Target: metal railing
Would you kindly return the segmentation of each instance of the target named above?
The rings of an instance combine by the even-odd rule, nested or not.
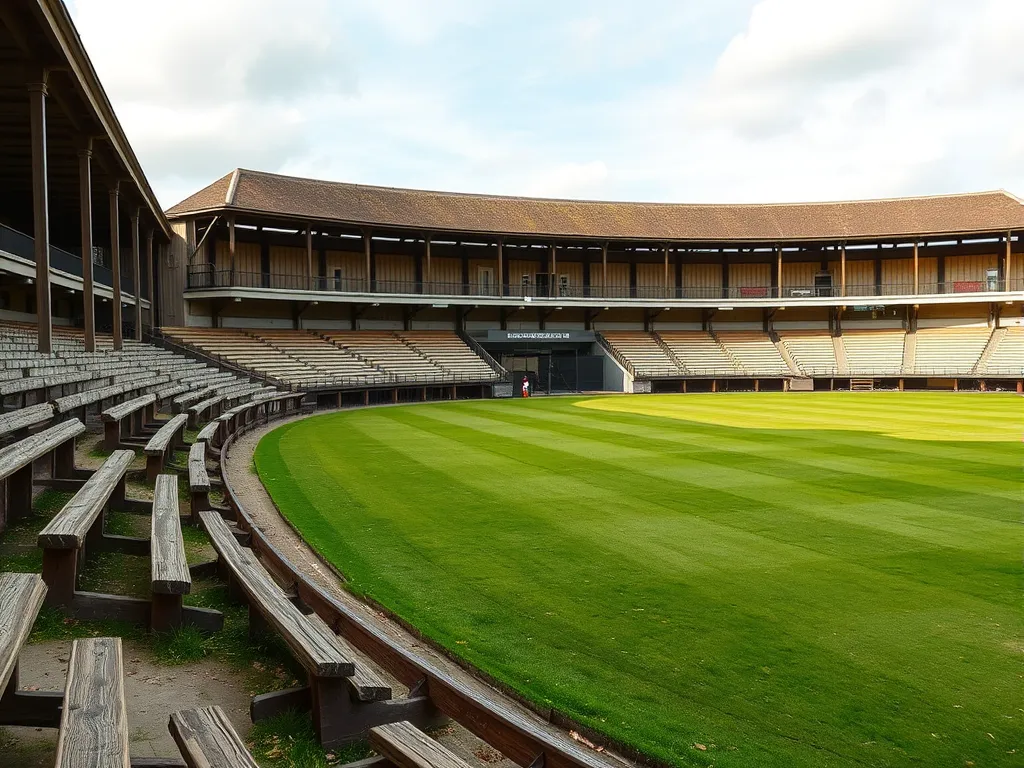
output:
[[[910,283],[848,284],[844,289],[838,285],[733,286],[726,288],[719,287],[614,285],[604,286],[513,284],[502,285],[473,282],[370,280],[364,278],[324,277],[219,269],[209,263],[188,266],[187,287],[191,290],[226,288],[253,288],[345,293],[427,296],[454,296],[519,298],[622,299],[762,300],[766,299],[861,298],[906,295],[935,295],[1024,291],[1024,280],[986,279],[920,283],[916,287]]]

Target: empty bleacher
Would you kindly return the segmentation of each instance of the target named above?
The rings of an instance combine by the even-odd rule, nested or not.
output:
[[[452,332],[423,330],[424,331],[407,331],[396,334],[400,340],[437,364],[443,369],[459,378],[485,380],[497,378],[497,373],[489,364],[473,351],[465,341]]]
[[[986,327],[968,328],[934,328],[918,329],[916,336],[916,355],[914,372],[921,375],[938,374],[954,374],[969,373],[974,370],[991,336],[991,330]]]
[[[816,377],[829,377],[837,375],[839,366],[835,356],[835,348],[831,333],[825,329],[780,332],[780,339],[801,372],[807,376]]]
[[[841,338],[846,355],[850,375],[881,376],[898,376],[902,373],[905,336],[904,330],[852,330],[845,332]]]
[[[759,331],[715,331],[714,336],[743,370],[755,377],[786,377],[794,374],[769,335]]]
[[[606,342],[625,360],[633,367],[635,375],[642,378],[673,377],[684,376],[684,372],[675,362],[652,334],[641,331],[608,331],[601,332]]]
[[[750,375],[713,335],[704,331],[663,331],[658,334],[673,355],[681,361],[689,373],[696,376],[719,376],[732,377]]]
[[[1012,326],[1003,329],[999,329],[998,338],[994,339],[995,344],[988,357],[984,362],[979,364],[978,372],[987,375],[1020,377],[1024,371],[1024,327],[1018,326]]]

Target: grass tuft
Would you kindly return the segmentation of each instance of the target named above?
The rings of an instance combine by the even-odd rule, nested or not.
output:
[[[326,768],[344,764],[365,758],[371,754],[367,744],[357,743],[326,752],[317,742],[309,716],[305,713],[286,712],[254,725],[249,738],[249,745],[253,755],[263,768]]]

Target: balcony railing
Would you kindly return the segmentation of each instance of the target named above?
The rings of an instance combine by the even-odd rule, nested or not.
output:
[[[0,225],[0,251],[5,251],[35,263],[34,238],[4,225]],[[83,277],[82,260],[80,256],[50,244],[50,264],[52,268],[80,278]],[[96,283],[111,288],[113,284],[113,273],[109,267],[98,263],[93,263],[93,278]],[[133,275],[122,272],[121,285],[123,293],[134,296],[135,294]]]
[[[838,298],[865,299],[888,296],[993,293],[1024,290],[1024,280],[989,279],[973,281],[948,281],[941,283],[921,283],[915,288],[913,284],[895,283],[847,285],[844,292],[840,286],[804,285],[765,286],[709,287],[677,286],[631,286],[627,285],[595,286],[516,284],[506,285],[434,281],[367,280],[363,278],[322,277],[217,269],[207,263],[188,267],[188,288],[194,290],[224,288],[254,288],[335,293],[382,294],[448,297],[454,296],[522,298],[617,299],[651,299],[732,300]]]

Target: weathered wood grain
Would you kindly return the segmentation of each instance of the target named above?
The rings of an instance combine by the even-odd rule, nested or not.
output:
[[[176,595],[186,594],[190,591],[191,579],[185,554],[181,529],[177,489],[177,476],[165,474],[157,477],[154,492],[151,533],[151,589],[153,593]]]
[[[210,480],[206,464],[206,447],[205,443],[196,441],[190,448],[188,464],[190,491],[195,492],[208,492],[210,489]]]
[[[0,450],[0,479],[6,478],[23,467],[86,431],[86,427],[77,419],[71,419],[37,433]]]
[[[146,394],[111,407],[102,412],[101,417],[102,421],[107,422],[114,422],[119,421],[137,411],[142,409],[156,401],[156,394]]]
[[[43,549],[77,549],[81,547],[87,534],[119,483],[125,476],[135,457],[134,450],[118,450],[113,452],[99,469],[95,471],[75,495],[38,534],[38,546]]]
[[[468,764],[449,750],[410,723],[404,721],[371,728],[369,732],[369,744],[383,756],[400,768],[469,768]]]
[[[46,586],[39,575],[20,573],[1,573],[0,578],[0,696],[5,691],[17,664],[19,654],[31,631],[32,627],[46,594]]]
[[[62,714],[56,761],[57,768],[130,768],[128,729],[122,670],[122,650],[120,638],[90,638],[73,641],[65,691],[65,706]]]
[[[144,449],[145,455],[162,455],[171,447],[176,437],[185,426],[187,421],[187,414],[178,414],[167,421],[148,442]]]
[[[0,416],[0,436],[8,435],[13,432],[43,423],[53,418],[54,412],[53,406],[48,403],[42,403],[37,405],[8,412]]]
[[[259,768],[257,764],[219,705],[198,709],[177,711],[171,715],[168,728],[182,755],[188,768]]]

